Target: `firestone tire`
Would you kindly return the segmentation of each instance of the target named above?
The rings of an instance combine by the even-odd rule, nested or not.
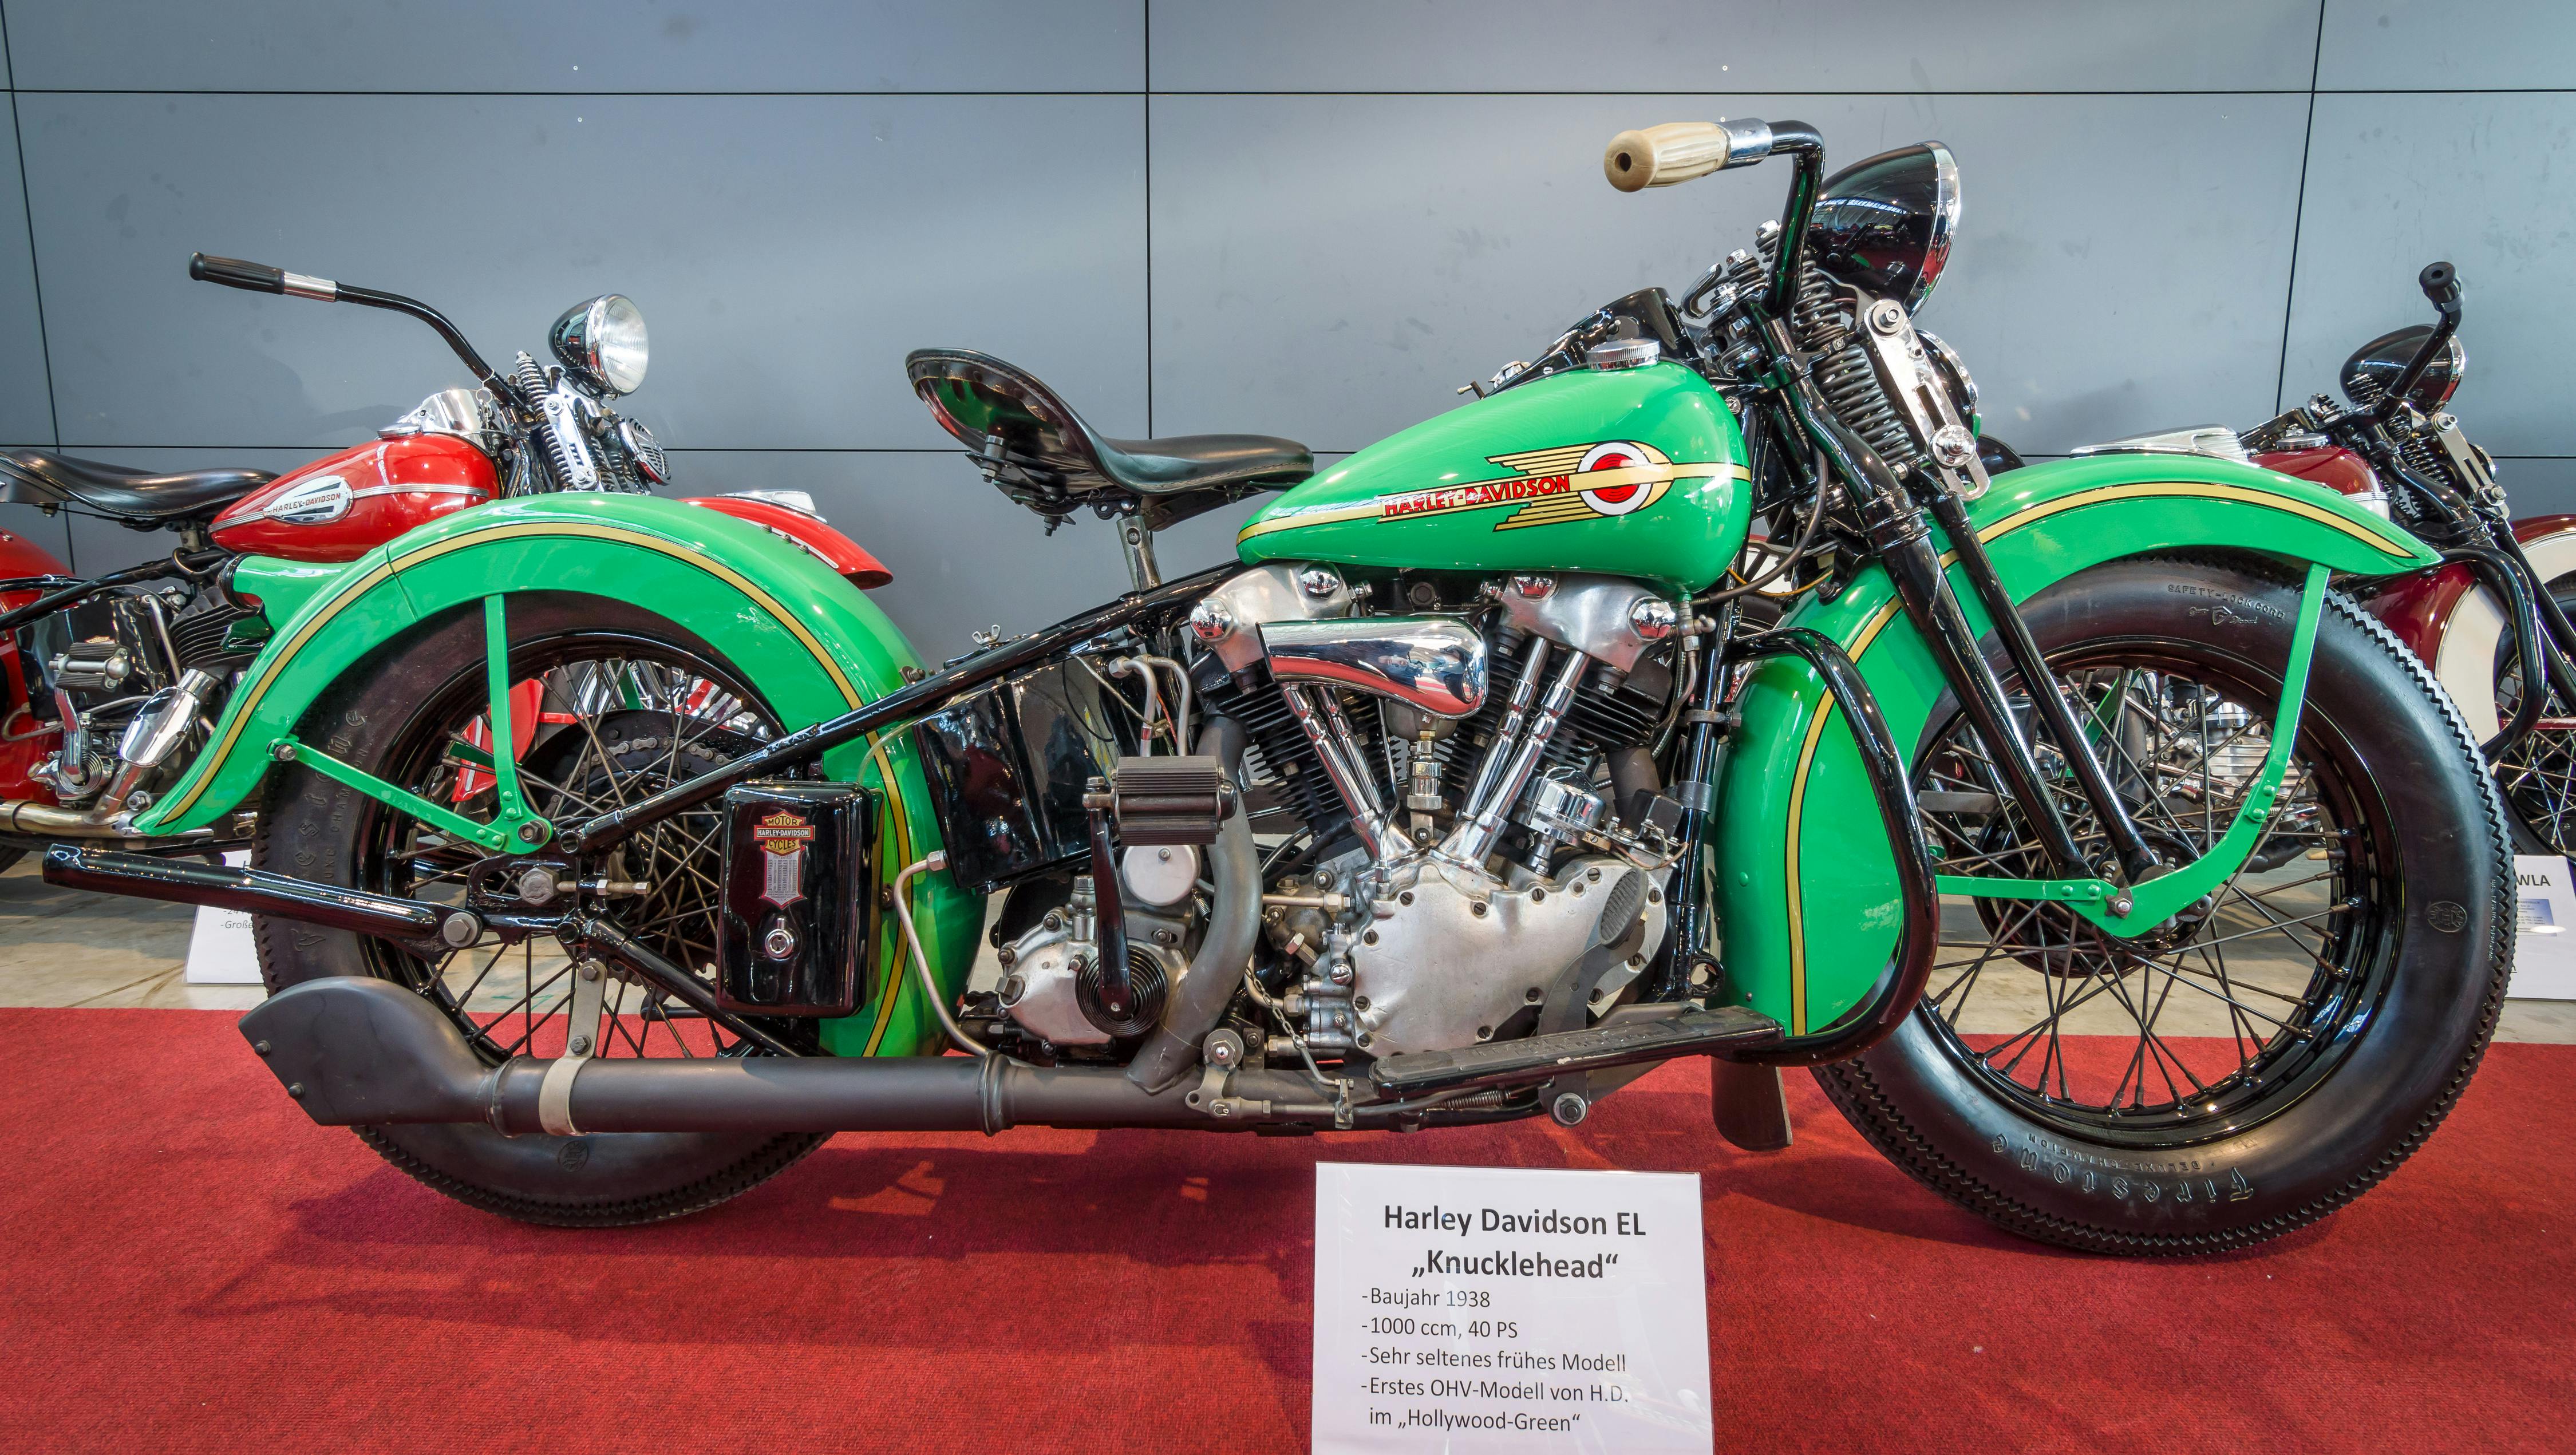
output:
[[[2039,1116],[1971,1071],[1927,1007],[1862,1057],[1815,1071],[1827,1095],[1871,1144],[1923,1184],[2017,1234],[2078,1249],[2122,1255],[2194,1255],[2238,1249],[2281,1235],[2331,1213],[2389,1175],[2440,1125],[2476,1068],[2495,1026],[2512,961],[2516,905],[2504,810],[2458,713],[2414,656],[2339,593],[2328,598],[2317,640],[2300,750],[2329,734],[2356,751],[2391,825],[2402,897],[2375,1004],[2363,1011],[2344,1057],[2300,1098],[2239,1129],[2170,1148],[2088,1141]],[[2053,587],[2024,608],[2035,638],[2053,658],[2079,644],[2124,637],[2189,641],[2263,666],[2276,684],[2296,614],[2297,588],[2237,564],[2140,559],[2108,564]],[[2225,608],[2228,636],[2215,645],[2212,603]]]
[[[714,1207],[779,1173],[827,1140],[821,1135],[608,1134],[504,1136],[485,1124],[363,1126],[352,1130],[395,1167],[449,1197],[485,1211],[532,1223],[580,1227],[622,1226],[666,1220]],[[379,775],[430,704],[486,671],[481,614],[459,614],[344,677],[306,720],[339,759]],[[272,774],[253,849],[254,866],[334,884],[354,885],[363,824],[374,807],[370,799],[298,766]],[[571,633],[622,632],[721,662],[720,654],[637,608],[593,597],[514,596],[509,621],[514,661],[535,641]],[[382,973],[360,935],[259,916],[254,927],[264,980],[271,995],[311,978]]]

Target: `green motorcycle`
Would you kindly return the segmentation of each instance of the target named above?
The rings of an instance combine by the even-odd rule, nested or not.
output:
[[[1663,1060],[1707,1057],[1718,1127],[1748,1148],[1786,1143],[1780,1067],[1809,1066],[1860,1130],[1916,1178],[2020,1234],[2103,1252],[2190,1253],[2249,1245],[2331,1212],[2411,1154],[2456,1100],[2495,1023],[2515,925],[2503,817],[2462,722],[2412,657],[2333,585],[2436,564],[2408,532],[2306,481],[2196,455],[2113,454],[1985,475],[1967,370],[1913,320],[1944,268],[1960,200],[1951,154],[1927,142],[1824,176],[1822,139],[1805,124],[1740,121],[1623,133],[1604,165],[1626,191],[1783,156],[1794,169],[1784,215],[1675,304],[1651,289],[1605,307],[1463,406],[1316,473],[1301,445],[1257,436],[1109,439],[1024,370],[964,349],[912,354],[913,386],[990,482],[1054,523],[1086,508],[1117,522],[1133,589],[1100,608],[928,669],[865,598],[808,554],[743,522],[641,496],[534,495],[450,513],[265,606],[274,628],[196,763],[138,826],[177,833],[255,806],[258,847],[247,872],[58,844],[50,881],[253,910],[272,996],[241,1029],[316,1123],[351,1126],[401,1168],[472,1205],[535,1221],[604,1226],[689,1213],[772,1176],[835,1131],[1133,1127],[1297,1133],[1552,1118],[1568,1124]],[[1163,580],[1155,531],[1268,490],[1229,568]]]

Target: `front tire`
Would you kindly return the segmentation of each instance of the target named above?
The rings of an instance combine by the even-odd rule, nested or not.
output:
[[[2320,1218],[2367,1190],[2411,1155],[2448,1112],[2484,1054],[2510,970],[2515,908],[2504,813],[2462,721],[2413,656],[2340,594],[2323,611],[2300,734],[2273,832],[2309,837],[2268,853],[2175,923],[2167,945],[2125,948],[2059,910],[1988,900],[1946,902],[1943,955],[1924,1004],[1897,1033],[1856,1059],[1817,1070],[1829,1098],[1880,1151],[1932,1189],[2020,1235],[2090,1251],[2137,1255],[2204,1254],[2257,1244]],[[2169,728],[2176,712],[2198,716],[2198,753],[2186,734],[2104,729],[2135,817],[2170,862],[2195,857],[2233,814],[2215,770],[2260,759],[2244,732],[2269,730],[2299,599],[2296,587],[2228,563],[2128,560],[2087,571],[2041,594],[2023,609],[2034,636],[2090,721],[2128,721],[2137,684]],[[2007,810],[1976,822],[1926,814],[1956,873],[2038,874]],[[1948,702],[1935,710],[1918,762],[1918,787],[1967,791],[1978,746]],[[2037,998],[2044,1031],[1975,1033],[1960,1019],[1974,994],[2008,985]],[[2174,1001],[2224,1000],[2226,1045],[2160,1037],[2155,1026]],[[2060,1034],[2066,1020],[2128,1008],[2136,1046]],[[2211,722],[2223,718],[2245,751],[2212,750]],[[2248,953],[2265,936],[2281,942],[2264,960]],[[2175,764],[2198,765],[2195,796]],[[2069,803],[2070,827],[2100,845]]]

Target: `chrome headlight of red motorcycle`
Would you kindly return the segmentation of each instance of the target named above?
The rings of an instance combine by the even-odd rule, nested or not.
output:
[[[597,297],[562,314],[549,331],[549,345],[560,362],[586,385],[607,397],[632,393],[643,383],[650,357],[647,328],[636,305],[620,294]]]

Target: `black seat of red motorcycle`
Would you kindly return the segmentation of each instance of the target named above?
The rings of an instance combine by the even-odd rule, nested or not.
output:
[[[212,518],[236,500],[276,479],[273,473],[249,469],[223,469],[161,474],[33,450],[0,452],[0,472],[59,494],[62,502],[135,523],[158,525]]]
[[[1121,440],[1097,432],[1037,377],[1003,360],[971,350],[931,349],[913,352],[906,360],[908,378],[941,425],[964,444],[996,484],[1022,502],[1051,515],[1084,496],[1114,490],[1138,498],[1156,527],[1254,492],[1287,488],[1313,475],[1313,453],[1299,442],[1268,436],[1228,434]]]

